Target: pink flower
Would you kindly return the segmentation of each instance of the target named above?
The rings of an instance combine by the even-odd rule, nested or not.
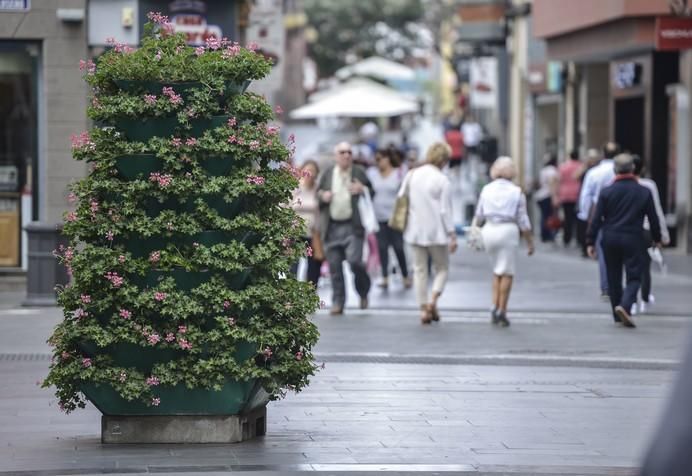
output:
[[[249,142],[249,146],[250,150],[257,150],[260,148],[260,144],[259,141],[255,140],[253,140]]]
[[[228,309],[231,305],[231,303],[227,300],[226,299],[223,303],[223,305],[224,309]]]
[[[160,251],[152,251],[149,257],[149,261],[152,263],[155,263],[159,262],[161,255]]]
[[[99,209],[99,205],[98,201],[92,199],[90,202],[90,210],[92,214],[93,214],[97,213]]]
[[[196,48],[195,49],[194,51],[197,56],[199,56],[203,55],[206,51],[205,47],[201,46],[200,46]]]
[[[277,105],[275,108],[275,112],[278,116],[279,115],[283,114],[284,111],[280,105]]]
[[[182,144],[182,140],[179,138],[173,138],[171,142],[174,147],[180,147]]]
[[[75,193],[71,192],[70,192],[68,196],[68,201],[70,204],[74,204],[77,200],[77,197]]]
[[[157,100],[157,96],[156,95],[146,94],[144,96],[144,100],[147,105],[151,105],[150,106],[155,104]]]
[[[83,358],[82,361],[82,365],[84,368],[88,368],[92,366],[92,359],[88,358]]]
[[[118,260],[120,264],[121,262],[121,264],[125,262],[126,258],[124,255],[119,255]]]
[[[296,360],[301,361],[304,355],[301,351],[297,351],[299,352],[296,352],[295,357]]]
[[[61,359],[63,360],[67,360],[71,358],[71,356],[68,352],[64,351],[61,354]]]
[[[88,316],[88,314],[84,309],[80,308],[77,308],[73,313],[73,317],[76,319],[82,319]]]
[[[234,135],[232,135],[228,137],[228,142],[232,144],[235,143],[237,143],[237,137]]]
[[[107,272],[105,276],[108,281],[110,281],[113,286],[113,287],[117,288],[121,287],[124,282],[124,278],[120,276],[115,272]]]
[[[152,398],[151,403],[152,406],[159,406],[161,401],[159,397],[154,397],[156,398]]]
[[[119,381],[121,382],[125,382],[127,378],[127,376],[126,372],[122,371],[121,370],[119,377]]]
[[[235,326],[235,325],[237,321],[235,318],[231,317],[230,316],[227,320],[228,323],[231,327]]]
[[[247,45],[246,49],[253,52],[260,48],[256,42],[251,42]]]
[[[66,215],[66,221],[68,222],[72,222],[76,221],[78,216],[76,212],[68,212]]]
[[[267,126],[266,129],[266,131],[269,135],[274,136],[278,134],[279,130],[280,129],[276,126]]]
[[[251,175],[246,177],[246,182],[250,184],[259,185],[263,185],[265,182],[265,178],[260,176],[253,176]]]
[[[90,151],[94,151],[96,148],[96,144],[92,141],[90,136],[88,132],[84,131],[78,135],[71,135],[71,140],[72,150]]]
[[[169,20],[167,16],[161,14],[161,12],[150,12],[147,14],[147,18],[154,23],[157,24],[161,25],[169,22]]]
[[[148,377],[146,381],[146,384],[150,386],[156,386],[160,384],[160,380],[156,377],[154,376],[150,376],[152,377]]]
[[[131,318],[132,314],[131,311],[130,311],[126,309],[120,309],[119,314],[120,317],[127,320]]]
[[[211,50],[217,50],[222,47],[221,46],[221,42],[218,38],[214,36],[211,36],[206,39],[206,47]]]
[[[86,61],[80,59],[79,65],[79,69],[82,71],[86,71],[88,75],[92,75],[94,74],[96,70],[96,66],[94,62],[90,59]]]
[[[110,46],[113,46],[115,44],[115,40],[114,37],[107,37],[106,40],[106,44]]]
[[[183,325],[182,325],[178,327],[178,332],[181,334],[185,334],[187,331],[187,327]]]
[[[308,257],[312,257],[313,255],[313,251],[312,247],[308,245],[306,248],[306,256]]]
[[[87,304],[91,303],[91,296],[87,294],[83,294],[79,296],[82,303]]]
[[[291,145],[295,144],[295,134],[290,134],[288,138],[288,143]]]
[[[196,116],[196,112],[195,112],[194,108],[191,107],[187,109],[186,114],[188,117],[193,118]]]
[[[189,146],[193,146],[197,145],[198,142],[196,138],[188,138],[186,141],[186,145]]]
[[[171,342],[176,340],[176,338],[174,334],[169,332],[170,333],[167,333],[165,337],[165,341],[170,343]]]
[[[163,302],[167,297],[167,294],[162,292],[155,292],[154,295],[154,299],[159,302]]]
[[[178,343],[181,349],[185,350],[189,350],[192,349],[192,345],[185,339],[180,339],[179,338]]]
[[[184,49],[185,47],[181,45],[180,45],[176,47],[175,50],[176,55],[180,54]]]
[[[235,43],[232,45],[228,45],[222,53],[222,58],[225,59],[229,59],[235,56],[240,52],[241,48],[239,44]]]
[[[178,94],[176,94],[172,87],[163,87],[162,91],[164,95],[168,97],[170,102],[175,105],[183,104],[182,103],[183,101],[181,96]]]
[[[237,121],[236,117],[230,117],[227,123],[230,128],[234,127],[237,125]]]
[[[240,145],[244,145],[245,141],[242,137],[240,137],[237,139],[237,143]]]
[[[162,174],[158,172],[152,172],[149,177],[150,182],[157,183],[161,188],[165,188],[169,186],[172,182],[173,178],[170,174]]]
[[[162,58],[162,51],[160,50],[158,50],[156,56],[155,54],[154,58],[156,61],[160,61]]]
[[[265,360],[270,359],[273,354],[272,349],[268,346],[263,350],[263,354],[265,358]]]
[[[113,241],[114,237],[114,233],[112,231],[108,231],[105,236],[108,241]]]
[[[150,334],[147,338],[148,343],[151,345],[156,345],[159,341],[160,343],[161,337],[156,333],[152,333],[154,334]]]

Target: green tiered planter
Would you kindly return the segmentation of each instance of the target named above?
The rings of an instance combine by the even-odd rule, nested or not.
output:
[[[130,433],[125,439],[130,442],[137,441],[136,433],[148,427],[148,421],[137,418],[163,418],[161,425],[177,425],[187,416],[200,416],[220,428],[225,423],[215,418],[237,417],[245,440],[245,425],[241,419],[253,418],[253,435],[262,434],[264,424],[264,407],[268,401],[268,395],[257,380],[238,381],[229,377],[221,389],[188,388],[182,385],[156,387],[155,393],[161,400],[159,406],[150,406],[138,401],[129,401],[120,396],[109,383],[84,383],[81,387],[82,392],[104,415],[102,441],[107,442],[123,441],[114,433],[107,433],[121,424],[119,418],[129,416]],[[153,137],[199,137],[207,130],[226,125],[230,115],[191,120],[187,131],[177,123],[177,117],[140,119],[121,118],[112,124],[131,141],[145,142]],[[145,258],[153,251],[165,249],[167,244],[173,243],[177,246],[191,246],[194,242],[206,246],[237,241],[254,245],[261,237],[250,231],[229,232],[217,230],[209,230],[193,235],[154,236],[150,237],[131,236],[119,238],[115,243],[122,245],[134,258]],[[94,342],[84,342],[79,347],[88,356],[109,355],[118,366],[150,373],[155,364],[173,361],[185,355],[186,351],[123,343],[118,343],[100,349]],[[152,269],[144,275],[129,276],[128,281],[143,290],[156,287],[161,280],[172,277],[178,290],[187,292],[207,282],[212,275],[224,277],[231,289],[242,290],[249,284],[251,269],[233,273],[202,271],[189,272],[181,268],[167,271]],[[115,157],[115,167],[121,180],[146,180],[151,173],[163,171],[164,161],[153,154],[134,154]],[[119,80],[116,85],[126,92],[161,94],[162,88],[169,86],[184,97],[190,95],[195,88],[204,87],[199,83],[168,83]],[[171,209],[195,214],[195,197],[188,197],[183,201],[176,197],[161,202],[155,199],[143,199],[141,206],[149,216],[155,216],[164,210]],[[232,172],[237,163],[233,156],[210,156],[199,159],[199,166],[208,176],[225,176]],[[243,211],[246,202],[241,198],[226,203],[222,193],[203,196],[206,203],[222,217],[233,218]],[[234,358],[239,362],[254,358],[258,351],[257,343],[238,342]],[[243,93],[251,81],[246,81],[241,84],[227,83],[225,92],[219,99],[225,101],[230,95]],[[114,310],[99,317],[104,323],[113,318]],[[203,322],[204,317],[190,316]]]

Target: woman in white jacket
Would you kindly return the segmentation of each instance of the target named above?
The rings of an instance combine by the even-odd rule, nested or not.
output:
[[[446,143],[435,143],[428,150],[425,164],[409,171],[399,192],[400,196],[408,193],[409,201],[409,208],[406,228],[404,232],[404,240],[412,246],[414,262],[414,279],[416,294],[420,306],[422,324],[429,324],[440,319],[437,307],[437,302],[443,291],[448,277],[449,261],[449,252],[456,252],[457,244],[451,213],[450,181],[441,171],[449,160],[452,151]],[[428,299],[428,262],[431,258],[435,271],[435,275],[432,287],[432,296]]]
[[[508,302],[515,272],[516,251],[522,235],[528,243],[528,254],[532,255],[534,251],[533,238],[531,232],[531,226],[527,213],[526,197],[520,188],[512,182],[516,175],[516,166],[510,157],[500,157],[491,165],[490,175],[493,180],[482,189],[479,199],[474,220],[479,225],[484,224],[482,231],[483,244],[493,263],[492,302],[493,300],[492,323],[507,328],[510,323],[506,316]]]

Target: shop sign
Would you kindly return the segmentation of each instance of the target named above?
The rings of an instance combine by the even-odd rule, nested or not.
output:
[[[692,18],[674,17],[658,17],[656,20],[656,50],[677,50],[692,49]]]
[[[24,11],[29,10],[30,6],[30,0],[0,0],[0,11]]]
[[[471,60],[470,77],[470,100],[472,108],[485,108],[492,109],[497,107],[497,99],[498,77],[497,73],[498,65],[497,59],[493,57],[482,57]]]
[[[17,166],[10,165],[0,166],[0,191],[16,191],[18,188],[19,179],[18,170]]]
[[[199,46],[204,45],[207,39],[214,38],[221,40],[224,36],[232,38],[233,34],[234,3],[217,0],[206,1],[198,0],[176,0],[172,2],[166,1],[152,0],[146,4],[153,11],[159,11],[163,14],[168,16],[175,32],[185,34],[188,44],[192,46]]]

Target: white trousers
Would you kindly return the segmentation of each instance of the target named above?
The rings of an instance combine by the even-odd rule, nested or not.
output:
[[[442,293],[447,282],[449,265],[449,251],[447,245],[438,245],[424,246],[412,245],[414,262],[414,279],[416,294],[419,305],[424,305],[428,303],[428,268],[429,258],[432,259],[435,274],[432,289],[432,293]]]

